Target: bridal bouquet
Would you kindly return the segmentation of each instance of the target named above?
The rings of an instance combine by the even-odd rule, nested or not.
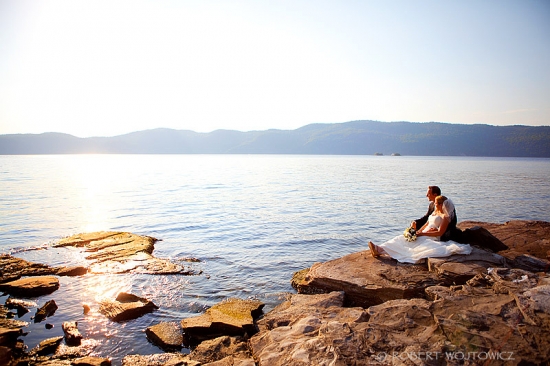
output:
[[[410,242],[415,241],[417,238],[415,229],[411,227],[408,227],[404,232],[403,234],[406,240]]]

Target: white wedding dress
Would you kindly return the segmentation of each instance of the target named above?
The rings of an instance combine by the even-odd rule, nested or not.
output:
[[[454,241],[440,242],[438,237],[419,236],[416,241],[408,242],[403,235],[400,235],[378,246],[382,249],[389,255],[400,262],[409,263],[415,263],[424,258],[435,257],[446,257],[455,254],[470,254],[472,250],[469,244],[460,244]],[[426,231],[432,228],[438,229],[443,219],[440,215],[431,215],[428,220],[428,226],[423,230]]]

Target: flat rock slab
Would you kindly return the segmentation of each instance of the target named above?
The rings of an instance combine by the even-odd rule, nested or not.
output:
[[[179,324],[172,322],[162,322],[155,325],[151,326],[146,329],[146,335],[153,343],[157,345],[161,348],[165,350],[177,350],[181,348],[183,343],[183,338],[182,329]]]
[[[165,274],[193,274],[185,270],[183,266],[171,262],[167,260],[156,258],[152,255],[154,249],[154,245],[157,239],[149,236],[142,236],[126,232],[120,232],[100,231],[102,232],[83,233],[64,238],[54,245],[56,247],[63,247],[67,246],[82,247],[88,252],[93,252],[85,258],[93,262],[90,267],[90,273],[126,273]]]
[[[45,264],[31,262],[5,254],[0,254],[0,283],[12,281],[25,276],[43,276],[47,275],[70,276],[77,276],[86,274],[88,270],[86,267],[75,266],[73,267],[52,267]]]
[[[0,290],[10,294],[22,297],[35,297],[51,293],[55,291],[59,288],[59,280],[53,276],[38,276],[36,277],[32,277],[24,278],[0,284]]]
[[[112,320],[117,322],[127,320],[134,319],[158,309],[158,307],[152,302],[144,298],[139,297],[135,295],[126,293],[120,293],[115,300],[105,300],[100,303],[99,312]]]
[[[260,316],[264,304],[256,300],[229,299],[211,307],[203,314],[199,316],[181,320],[181,325],[184,331],[186,338],[186,343],[191,343],[196,340],[210,339],[225,335],[244,335],[245,333],[252,334],[256,331],[254,320]]]
[[[550,222],[540,221],[533,221],[513,220],[503,224],[469,221],[461,222],[456,226],[463,230],[478,226],[488,230],[493,236],[497,238],[509,248],[498,253],[511,259],[524,254],[530,255],[541,259],[550,260]]]
[[[436,273],[429,272],[425,265],[419,265],[403,264],[391,259],[381,258],[373,258],[369,250],[355,253],[324,263],[316,263],[306,272],[302,272],[302,276],[295,277],[292,282],[293,287],[300,293],[304,294],[325,293],[336,291],[344,291],[346,295],[346,301],[348,305],[366,307],[379,304],[389,300],[423,297],[425,288],[443,283]]]

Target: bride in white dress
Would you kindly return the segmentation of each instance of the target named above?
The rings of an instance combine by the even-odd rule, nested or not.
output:
[[[371,253],[375,258],[385,253],[400,262],[409,263],[415,263],[424,258],[435,257],[446,257],[455,254],[470,254],[472,249],[469,244],[460,244],[453,241],[443,242],[439,241],[440,236],[444,234],[450,221],[450,217],[446,211],[443,204],[447,198],[444,196],[439,196],[434,200],[435,208],[425,225],[416,231],[417,240],[408,242],[404,235],[400,235],[380,245],[375,245],[371,242],[368,243]]]

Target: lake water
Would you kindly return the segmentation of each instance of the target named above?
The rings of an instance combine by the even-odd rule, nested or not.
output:
[[[195,276],[91,275],[76,278],[60,277],[61,288],[53,294],[34,299],[40,307],[49,299],[55,299],[60,309],[45,322],[55,325],[52,330],[30,322],[24,341],[30,348],[46,338],[62,335],[61,322],[71,320],[78,321],[80,331],[94,347],[94,355],[112,358],[115,366],[126,353],[146,354],[163,352],[147,341],[144,329],[161,321],[176,321],[199,314],[217,302],[230,297],[259,299],[266,304],[266,312],[281,302],[287,292],[294,292],[290,285],[291,274],[314,264],[366,249],[368,240],[380,243],[401,233],[411,220],[422,216],[427,209],[426,188],[430,184],[440,185],[444,194],[454,200],[459,220],[475,220],[502,223],[514,219],[550,221],[550,159],[434,157],[229,155],[50,155],[46,156],[0,156],[0,252],[51,265],[72,265],[84,262],[82,252],[69,248],[51,249],[50,244],[67,235],[100,230],[128,231],[163,239],[155,244],[155,256],[177,261],[187,257],[196,257],[202,262],[190,264],[192,269],[203,273]],[[100,298],[114,298],[121,290],[151,299],[161,309],[135,320],[115,324],[96,312]],[[91,304],[92,313],[83,316],[82,303]],[[21,319],[29,322],[34,310]]]

